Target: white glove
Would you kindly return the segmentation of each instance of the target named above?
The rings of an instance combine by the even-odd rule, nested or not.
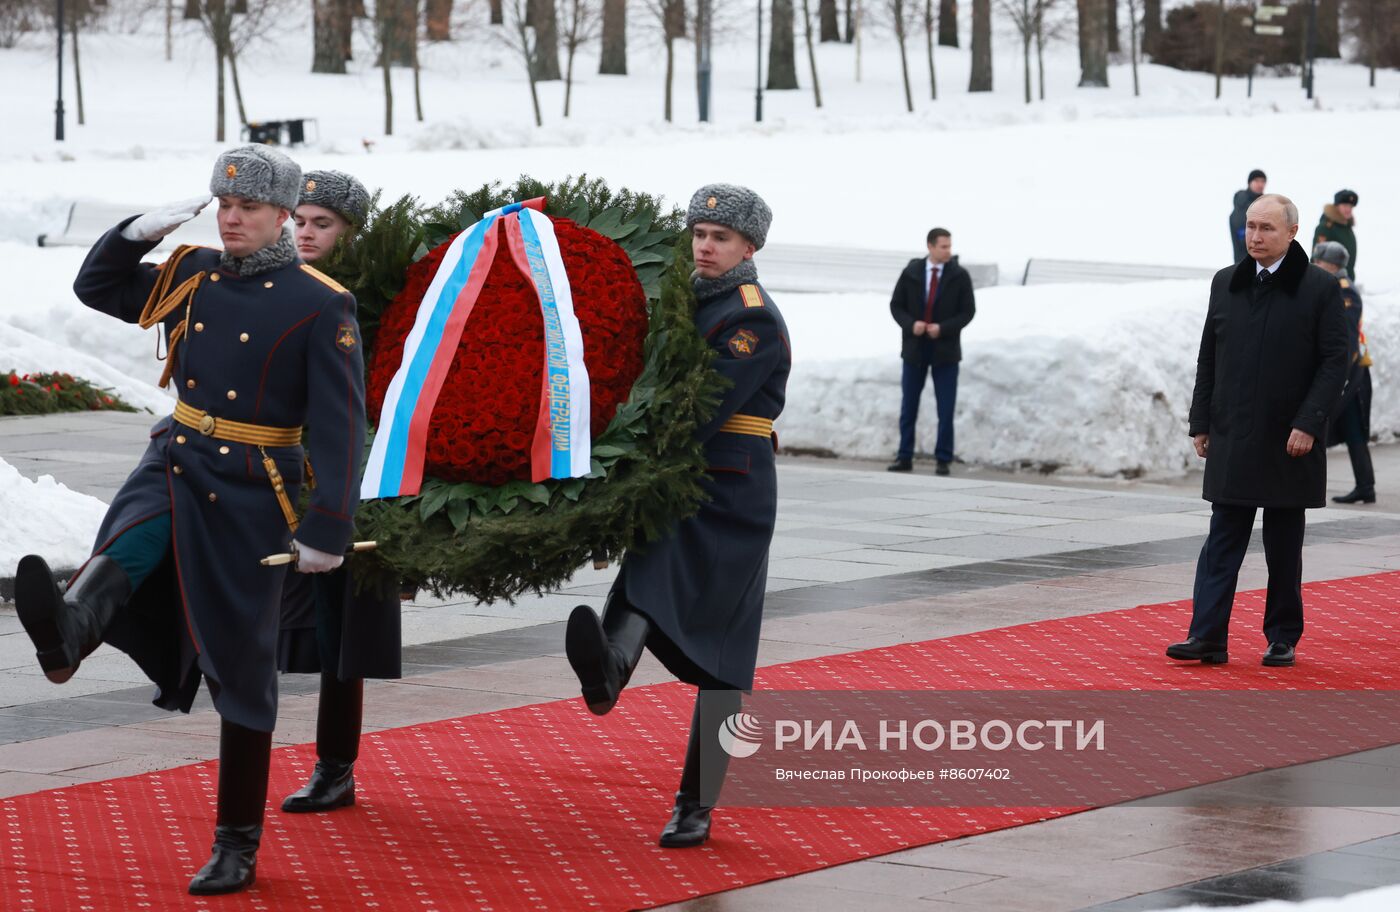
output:
[[[297,571],[303,573],[320,573],[335,570],[343,564],[345,556],[318,551],[293,539],[291,548],[299,556],[296,565]]]
[[[206,195],[168,204],[145,214],[139,216],[122,229],[121,234],[126,240],[151,242],[160,240],[182,224],[194,218],[212,200],[212,196]]]

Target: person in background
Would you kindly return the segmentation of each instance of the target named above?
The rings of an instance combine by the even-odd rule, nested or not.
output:
[[[1212,503],[1210,530],[1199,557],[1193,594],[1193,612],[1187,640],[1167,647],[1166,654],[1175,660],[1226,663],[1228,627],[1240,568],[1247,551],[1256,513],[1263,509],[1263,542],[1269,579],[1262,627],[1268,644],[1262,665],[1291,666],[1303,631],[1302,560],[1306,509],[1325,506],[1326,458],[1317,438],[1325,438],[1328,419],[1341,395],[1347,369],[1347,327],[1338,283],[1330,274],[1309,264],[1309,256],[1294,239],[1299,228],[1297,207],[1285,197],[1270,193],[1256,200],[1248,212],[1246,236],[1250,257],[1214,275],[1200,346],[1188,429],[1198,455],[1206,460],[1202,497]]]
[[[1329,426],[1328,447],[1344,442],[1347,447],[1354,475],[1354,488],[1347,494],[1332,497],[1334,502],[1345,504],[1359,503],[1374,504],[1376,500],[1374,471],[1368,447],[1370,431],[1371,383],[1369,368],[1372,364],[1362,325],[1362,299],[1347,275],[1348,253],[1339,242],[1329,241],[1316,246],[1313,255],[1313,263],[1337,277],[1348,322],[1349,368],[1341,403]]]
[[[935,455],[937,475],[948,475],[954,456],[954,418],[961,351],[960,334],[975,316],[975,301],[971,277],[952,254],[950,231],[936,227],[927,234],[927,257],[912,259],[898,278],[890,304],[891,315],[902,330],[902,401],[899,423],[900,441],[896,460],[887,467],[889,471],[911,471],[919,402],[928,376],[932,373],[938,421]]]
[[[1267,181],[1266,173],[1259,169],[1254,169],[1249,174],[1246,188],[1236,192],[1233,199],[1233,208],[1229,221],[1234,254],[1234,262],[1238,263],[1248,255],[1245,242],[1245,233],[1246,213],[1255,200],[1265,192]]]
[[[1334,203],[1324,206],[1323,214],[1317,227],[1314,245],[1330,241],[1338,242],[1346,249],[1349,259],[1347,267],[1351,283],[1356,283],[1357,245],[1355,231],[1354,207],[1358,204],[1359,198],[1356,192],[1343,189],[1334,194]]]
[[[401,678],[401,620],[398,590],[384,581],[355,583],[348,564],[315,578],[289,573],[284,591],[277,666],[281,672],[320,674],[316,738],[317,761],[307,784],[284,800],[282,810],[289,813],[324,812],[355,804],[354,766],[358,758],[362,724],[364,678]],[[318,170],[304,173],[299,202],[293,214],[297,251],[307,263],[323,263],[340,244],[352,242],[369,217],[371,195],[355,177],[338,171]],[[318,454],[308,454],[314,470]]]

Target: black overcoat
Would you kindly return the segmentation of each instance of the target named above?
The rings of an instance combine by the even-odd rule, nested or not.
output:
[[[1324,507],[1327,423],[1340,397],[1347,368],[1347,329],[1338,282],[1330,273],[1310,264],[1306,252],[1294,241],[1271,283],[1258,283],[1255,260],[1248,258],[1215,274],[1201,340],[1189,426],[1190,435],[1209,434],[1203,497],[1217,504],[1281,508]],[[1294,427],[1317,438],[1309,455],[1289,457],[1285,445]]]
[[[1248,256],[1245,240],[1248,208],[1262,195],[1246,188],[1235,192],[1233,199],[1233,206],[1229,221],[1231,237],[1234,254],[1233,260],[1236,264]]]
[[[772,300],[755,284],[699,301],[694,319],[697,329],[716,353],[715,368],[734,384],[724,394],[715,416],[699,431],[708,467],[703,486],[706,497],[695,516],[682,521],[666,537],[624,556],[619,582],[629,603],[651,620],[654,629],[647,646],[675,676],[696,686],[751,689],[757,657],[770,547],[776,519],[777,497],[775,439],[719,430],[735,414],[771,419],[781,414],[792,357],[786,324]]]
[[[1345,312],[1348,322],[1349,365],[1347,377],[1340,403],[1334,415],[1329,430],[1327,445],[1332,446],[1344,442],[1341,433],[1341,416],[1349,406],[1354,405],[1360,418],[1362,434],[1369,439],[1372,391],[1369,364],[1363,364],[1360,342],[1362,332],[1363,302],[1359,293],[1348,278],[1339,278]]]
[[[353,578],[352,562],[358,559],[351,555],[342,567],[327,574],[287,574],[284,587],[278,658],[279,671],[295,673],[330,673],[342,680],[369,678],[399,678],[402,674],[401,600],[398,587],[383,585],[382,580],[365,582],[358,586]]]
[[[281,589],[286,569],[260,566],[259,558],[288,549],[292,536],[263,465],[259,448],[210,437],[167,416],[155,423],[146,452],[113,501],[99,531],[94,554],[101,554],[120,534],[141,521],[170,513],[174,541],[170,560],[141,586],[110,627],[105,641],[128,653],[158,686],[157,706],[188,711],[203,676],[222,717],[260,731],[272,731],[276,716],[276,653]],[[340,554],[350,541],[365,433],[363,367],[353,295],[299,261],[247,279],[219,268],[220,251],[204,248],[187,255],[179,264],[175,285],[201,270],[207,275],[188,306],[173,311],[163,324],[166,335],[188,314],[188,333],[175,347],[173,380],[181,400],[218,418],[280,428],[308,425],[316,483],[295,538],[314,549]],[[129,241],[119,235],[125,221],[96,242],[73,287],[87,307],[136,323],[159,273],[140,259],[156,245]],[[267,447],[295,504],[303,476],[304,451],[301,446]]]
[[[890,305],[892,316],[902,329],[901,358],[907,362],[941,364],[957,363],[961,360],[960,333],[975,317],[975,300],[970,273],[954,257],[944,267],[934,301],[934,321],[940,328],[940,336],[934,339],[913,335],[913,324],[924,319],[926,307],[926,258],[917,258],[910,261],[896,282]]]

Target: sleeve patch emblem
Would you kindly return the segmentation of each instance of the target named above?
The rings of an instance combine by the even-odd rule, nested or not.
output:
[[[735,357],[742,358],[752,357],[758,347],[759,339],[755,333],[747,329],[739,329],[728,341],[728,347]]]
[[[356,348],[357,342],[354,324],[343,323],[338,326],[336,342],[337,347],[346,352],[351,352]]]

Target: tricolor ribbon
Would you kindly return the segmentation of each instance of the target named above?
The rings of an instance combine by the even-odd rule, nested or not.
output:
[[[388,387],[362,483],[361,496],[366,499],[418,494],[421,489],[429,421],[464,331],[498,251],[502,231],[512,260],[537,290],[544,323],[545,355],[541,401],[531,448],[532,480],[586,476],[591,466],[590,389],[580,328],[574,311],[572,292],[551,220],[543,214],[543,197],[493,210],[453,240],[419,306],[413,327],[405,341],[401,363]]]

